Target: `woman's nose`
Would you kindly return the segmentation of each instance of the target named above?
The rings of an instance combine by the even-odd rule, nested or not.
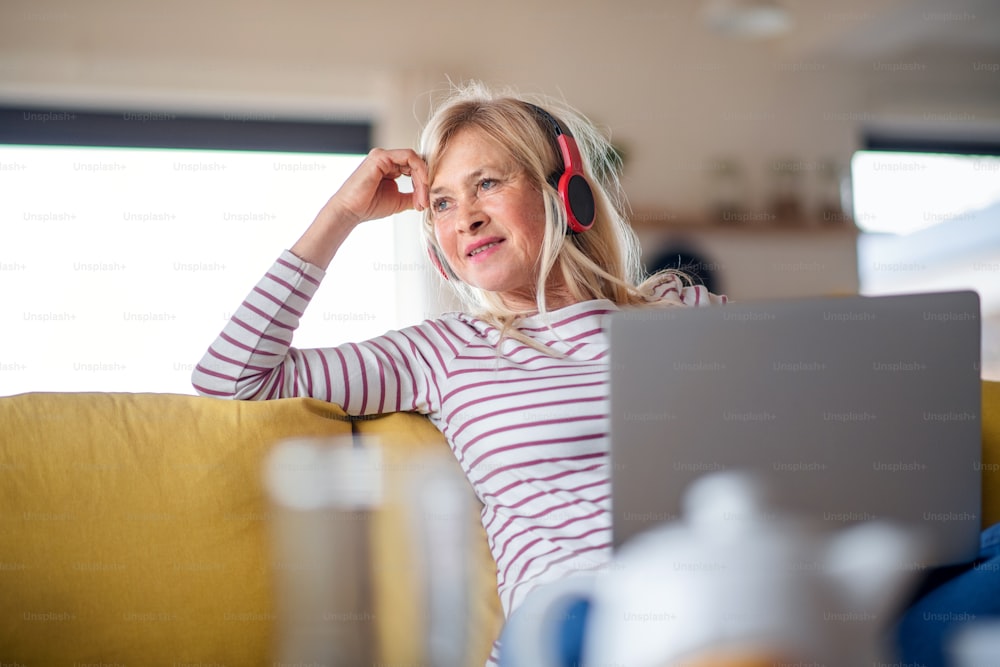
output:
[[[485,212],[481,209],[476,198],[466,202],[461,205],[460,220],[460,230],[466,232],[473,232],[477,230],[488,223],[489,219]]]

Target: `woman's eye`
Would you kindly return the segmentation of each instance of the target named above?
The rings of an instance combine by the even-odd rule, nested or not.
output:
[[[432,208],[435,213],[441,213],[448,209],[448,204],[447,200],[440,199],[442,200],[435,200],[432,204]]]
[[[486,178],[488,179],[483,179],[480,183],[480,188],[484,190],[489,190],[493,188],[497,185],[497,180]]]

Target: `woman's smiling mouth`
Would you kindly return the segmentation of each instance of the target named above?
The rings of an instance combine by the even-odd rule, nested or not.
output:
[[[490,239],[477,245],[467,252],[466,256],[471,258],[476,257],[487,251],[496,247],[503,242],[503,239]]]

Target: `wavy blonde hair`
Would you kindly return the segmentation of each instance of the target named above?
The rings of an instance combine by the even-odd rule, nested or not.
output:
[[[678,276],[683,282],[691,282],[682,272],[667,269],[647,278],[640,260],[640,244],[626,217],[627,204],[620,185],[621,159],[601,132],[585,116],[558,100],[519,96],[508,90],[495,91],[478,82],[454,87],[432,114],[421,135],[419,150],[429,167],[429,181],[433,183],[437,165],[456,133],[472,128],[496,144],[525,175],[532,186],[541,192],[544,201],[545,225],[535,290],[537,310],[522,311],[509,308],[498,294],[462,282],[449,268],[435,236],[430,211],[425,211],[422,225],[425,242],[448,276],[448,282],[469,312],[498,327],[502,338],[508,336],[538,349],[543,349],[517,331],[517,321],[526,316],[547,314],[545,287],[556,270],[574,302],[607,299],[620,306],[647,307],[666,305],[652,294],[656,287]],[[533,108],[535,104],[557,119],[561,127],[576,139],[595,201],[595,220],[590,230],[579,234],[567,233],[567,212],[548,178],[564,166],[549,123]]]

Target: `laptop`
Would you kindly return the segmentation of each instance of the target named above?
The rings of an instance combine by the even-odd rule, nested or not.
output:
[[[658,522],[680,519],[683,491],[698,477],[717,470],[751,470],[764,478],[777,511],[791,510],[832,529],[875,518],[899,521],[919,532],[932,547],[922,564],[939,565],[968,561],[976,556],[980,528],[981,488],[980,305],[975,291],[941,293],[796,299],[696,308],[621,311],[612,316],[610,329],[613,538],[615,548]]]

